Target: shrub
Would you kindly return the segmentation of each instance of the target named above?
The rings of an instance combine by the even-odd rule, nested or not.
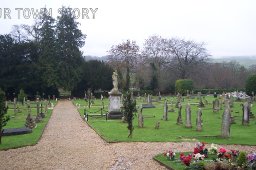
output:
[[[205,170],[204,165],[205,167],[204,162],[200,161],[201,162],[196,162],[185,168],[185,170],[204,170],[204,168]]]
[[[246,164],[246,153],[244,152],[240,152],[238,157],[237,160],[237,164],[238,166],[242,166]]]
[[[246,82],[246,93],[249,95],[253,94],[252,93],[253,91],[255,95],[256,93],[256,73],[255,75],[251,75],[250,78],[249,76]]]
[[[0,88],[0,143],[1,145],[2,130],[5,125],[6,125],[10,118],[8,115],[6,117],[7,111],[7,107],[5,105],[5,94]]]
[[[191,91],[193,88],[193,81],[189,79],[178,79],[180,80],[176,80],[175,87],[176,92],[182,94],[182,95],[186,94],[186,92],[187,90]]]

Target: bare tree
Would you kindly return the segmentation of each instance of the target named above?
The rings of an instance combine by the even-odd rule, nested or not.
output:
[[[146,63],[151,70],[151,79],[150,86],[152,90],[159,90],[159,88],[164,83],[163,78],[162,76],[166,67],[166,64],[170,61],[169,59],[170,55],[170,51],[168,51],[168,40],[163,38],[160,36],[152,36],[147,39],[146,38],[142,52],[142,54],[143,62]]]
[[[137,60],[139,55],[139,46],[135,43],[137,42],[133,41],[127,40],[127,41],[117,45],[111,47],[110,52],[109,50],[110,55],[108,57],[108,62],[112,67],[120,72],[125,73],[126,73],[126,75],[125,79],[126,79],[124,88],[126,89],[129,88],[130,76],[130,70],[132,73],[135,69],[137,64]],[[122,69],[123,67],[124,69],[124,70]]]
[[[178,72],[179,78],[180,78],[184,79],[189,77],[192,70],[198,65],[207,61],[208,57],[210,56],[207,51],[204,43],[197,43],[193,41],[188,41],[181,39],[174,38],[169,40],[168,45],[169,43],[169,50],[171,51],[173,68],[174,67]]]

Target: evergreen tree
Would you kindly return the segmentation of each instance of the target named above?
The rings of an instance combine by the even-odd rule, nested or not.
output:
[[[78,29],[78,22],[75,21],[75,16],[74,16],[69,8],[62,7],[61,11],[61,15],[58,19],[57,23],[57,27],[56,31],[57,35],[57,53],[59,61],[58,67],[59,69],[58,73],[60,74],[58,76],[60,80],[60,86],[68,90],[72,90],[78,82],[80,78],[81,74],[81,64],[80,64],[83,60],[81,51],[78,49],[80,48],[84,45],[85,35],[82,34],[81,30]]]
[[[0,143],[1,145],[1,141],[3,129],[4,125],[5,126],[9,120],[10,119],[9,116],[6,116],[7,112],[7,109],[5,105],[5,94],[0,88]]]
[[[57,67],[56,67],[59,62],[57,57],[56,48],[55,24],[55,20],[48,14],[46,13],[42,13],[41,17],[39,22],[37,23],[39,28],[38,29],[37,33],[39,34],[39,62],[40,70],[42,74],[42,78],[44,82],[45,82],[47,86],[56,86],[58,83],[58,72]]]

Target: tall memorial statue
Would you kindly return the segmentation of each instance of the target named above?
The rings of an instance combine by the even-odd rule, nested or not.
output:
[[[113,89],[108,93],[111,94],[119,94],[120,92],[118,90],[118,76],[117,71],[114,71],[112,75],[113,85]]]
[[[122,115],[120,107],[121,107],[121,95],[123,95],[119,92],[118,87],[118,76],[117,71],[114,71],[112,76],[113,82],[113,88],[109,93],[109,109],[108,118],[111,119],[121,119],[123,115]]]

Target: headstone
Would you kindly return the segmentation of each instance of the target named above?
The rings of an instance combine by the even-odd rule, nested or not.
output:
[[[17,108],[17,98],[14,98],[14,115],[16,115],[18,111]]]
[[[249,125],[249,106],[248,102],[245,102],[243,105],[243,114],[242,125]]]
[[[40,103],[40,109],[41,107],[40,111],[41,109],[40,114],[41,118],[45,118],[45,113],[43,111],[43,105],[44,104]]]
[[[186,107],[186,128],[192,128],[191,119],[191,108],[189,102]]]
[[[199,108],[197,113],[196,126],[197,126],[196,130],[198,131],[202,131],[202,112],[201,108]]]
[[[218,93],[214,92],[214,98],[217,98],[217,94]]]
[[[178,93],[177,96],[176,108],[179,108],[179,104],[181,103],[181,98],[183,97],[179,94],[181,93]]]
[[[148,95],[147,102],[149,105],[152,105],[152,97],[149,93]]]
[[[117,75],[118,77],[117,71],[114,71],[112,76],[113,82],[113,88],[109,93],[109,108],[108,119],[120,119],[124,116],[123,115],[120,108],[121,108],[121,95],[123,95],[119,92],[118,87],[118,79]]]
[[[220,109],[219,104],[220,106],[220,103],[218,99],[215,99],[213,102],[213,112],[218,112]]]
[[[221,133],[221,137],[226,138],[230,137],[230,130],[231,122],[230,120],[231,114],[229,101],[227,100],[225,104],[225,109],[222,116],[222,124]]]
[[[183,124],[182,120],[182,116],[181,113],[182,107],[181,103],[179,103],[178,108],[178,113],[177,124]]]
[[[142,112],[143,108],[141,108],[139,109],[138,120],[138,126],[139,128],[143,128],[144,126],[144,118]]]
[[[234,99],[231,95],[230,97],[230,107],[232,108],[234,104]]]
[[[197,106],[201,107],[199,108],[204,107],[204,102],[203,104],[202,99],[201,92],[198,92],[199,101],[199,105]]]
[[[26,98],[24,96],[23,99],[22,105],[24,105],[26,102]]]
[[[48,104],[45,103],[44,109],[44,113],[47,114],[48,112]]]
[[[167,121],[168,119],[168,104],[166,100],[164,104],[164,109],[163,120]]]
[[[38,100],[36,104],[37,108],[37,115],[35,119],[36,124],[37,123],[41,122],[42,118],[40,112],[40,108]]]
[[[191,98],[190,97],[189,90],[187,90],[187,99]]]
[[[161,101],[161,97],[162,99],[161,94],[159,90],[159,96],[158,94],[159,101]]]

